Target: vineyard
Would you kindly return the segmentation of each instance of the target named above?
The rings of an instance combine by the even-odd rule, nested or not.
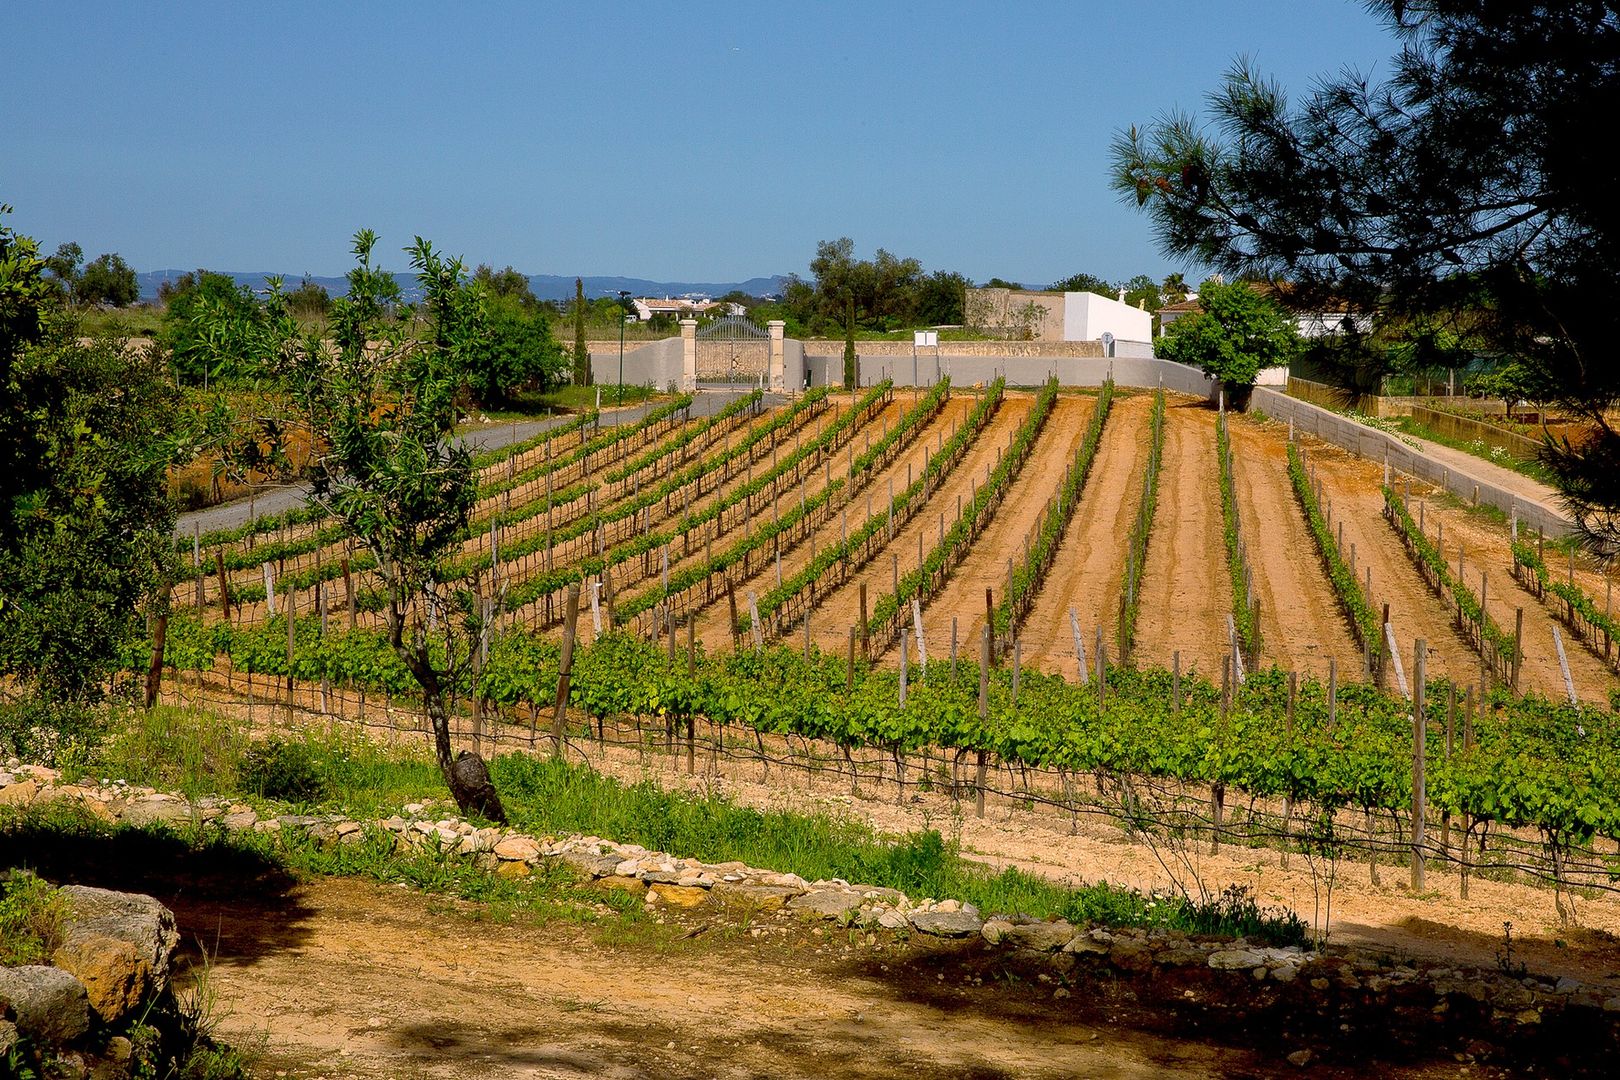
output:
[[[590,414],[479,460],[479,502],[459,549],[438,575],[480,596],[488,630],[455,690],[464,736],[504,746],[626,741],[680,755],[749,753],[765,764],[946,789],[982,814],[987,796],[1064,817],[1101,813],[1141,834],[1356,856],[1472,875],[1510,871],[1568,888],[1609,888],[1620,821],[1613,594],[1591,569],[1551,568],[1545,543],[1330,446],[1160,390],[960,387],[935,387],[810,393],[772,408],[756,392],[700,420],[679,397],[618,428]],[[415,683],[385,641],[373,562],[333,523],[305,511],[178,543],[192,576],[175,587],[162,660],[193,693],[396,726],[392,706],[412,699]]]

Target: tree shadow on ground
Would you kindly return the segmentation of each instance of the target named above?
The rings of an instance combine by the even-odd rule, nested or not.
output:
[[[269,953],[299,947],[308,936],[307,922],[313,911],[296,896],[297,879],[270,856],[227,841],[222,835],[112,826],[86,814],[54,810],[47,813],[30,813],[0,824],[0,868],[24,867],[57,884],[76,884],[151,895],[174,911],[184,954],[194,960],[203,953],[211,961],[248,965]]]

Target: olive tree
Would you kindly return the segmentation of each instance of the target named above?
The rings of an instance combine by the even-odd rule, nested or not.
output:
[[[441,581],[441,562],[456,550],[477,496],[470,452],[451,438],[466,354],[477,347],[478,300],[459,261],[444,258],[419,236],[408,250],[434,329],[422,341],[410,338],[403,321],[388,317],[394,279],[372,262],[377,235],[362,229],[352,243],[358,265],[348,274],[349,293],[331,304],[327,337],[303,334],[286,314],[280,294],[272,293],[270,315],[279,329],[279,366],[314,448],[311,501],[343,522],[351,536],[374,555],[385,596],[384,611],[390,643],[421,689],[439,767],[460,809],[500,822],[506,816],[482,758],[467,751],[454,754],[450,731],[450,700],[484,628],[473,592]]]

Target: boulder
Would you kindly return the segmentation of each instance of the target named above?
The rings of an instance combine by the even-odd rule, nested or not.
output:
[[[4,1011],[8,1002],[18,1033],[36,1042],[50,1046],[65,1044],[85,1034],[90,1024],[90,1008],[85,986],[69,972],[56,967],[31,965],[0,968],[0,1011]]]
[[[33,802],[38,790],[38,785],[30,780],[23,780],[8,785],[0,789],[0,805],[8,805],[20,807],[27,807]]]
[[[76,934],[53,953],[51,960],[55,966],[75,976],[84,986],[90,1006],[104,1024],[115,1024],[141,1005],[152,983],[151,965],[137,954],[135,947],[129,942],[92,932]]]
[[[80,937],[99,936],[127,943],[150,972],[150,993],[160,993],[168,987],[173,954],[180,941],[173,913],[151,896],[69,884],[61,889],[70,906],[71,915],[63,929],[64,948]]]

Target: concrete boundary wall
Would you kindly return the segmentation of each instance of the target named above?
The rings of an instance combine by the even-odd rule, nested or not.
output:
[[[650,343],[627,344],[623,356],[623,377],[625,385],[636,386],[652,385],[662,392],[673,386],[679,389],[683,375],[683,345],[681,337],[674,337]],[[616,385],[619,378],[619,353],[616,344],[612,350],[591,349],[592,378],[597,385]]]
[[[1437,462],[1389,434],[1294,397],[1264,388],[1254,389],[1248,409],[1262,411],[1275,419],[1292,420],[1297,430],[1308,433],[1371,460],[1385,462],[1393,469],[1441,486],[1464,500],[1471,500],[1477,487],[1479,501],[1511,514],[1515,513],[1526,528],[1541,528],[1551,535],[1562,536],[1572,531],[1572,522],[1555,508],[1523,498],[1470,471]]]
[[[914,365],[912,356],[870,356],[861,358],[861,384],[868,387],[885,378],[893,378],[898,386],[930,385],[946,374],[959,386],[986,384],[1003,374],[1011,387],[1037,387],[1055,372],[1063,386],[1099,387],[1112,372],[1117,385],[1151,389],[1162,385],[1166,390],[1213,400],[1219,386],[1200,370],[1153,357],[991,356],[963,356],[944,353],[938,357],[918,354]],[[803,361],[814,386],[837,384],[842,380],[842,356],[804,354]]]

